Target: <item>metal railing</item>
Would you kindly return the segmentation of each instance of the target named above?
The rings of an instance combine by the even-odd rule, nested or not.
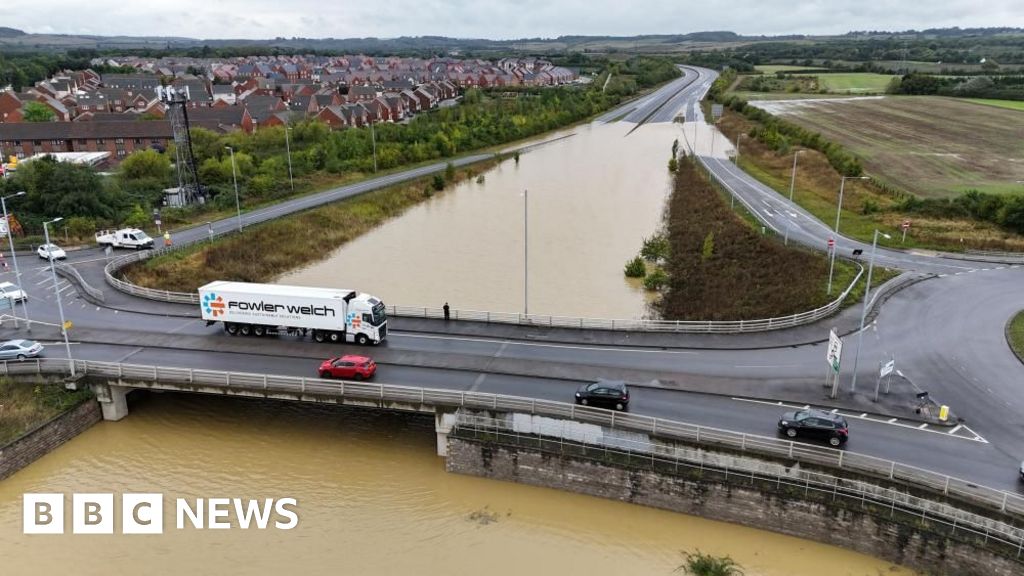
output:
[[[789,489],[803,492],[805,498],[836,501],[874,511],[879,516],[900,517],[918,522],[934,522],[943,525],[945,534],[967,536],[986,545],[996,543],[1003,553],[1012,552],[1017,559],[1024,557],[1024,529],[941,502],[919,497],[907,492],[865,481],[839,477],[814,471],[780,466],[774,470],[762,461],[730,458],[685,446],[657,443],[631,438],[602,436],[583,441],[566,438],[565,434],[558,436],[518,432],[504,419],[465,413],[459,411],[452,434],[457,437],[466,437],[466,431],[474,438],[573,457],[643,468],[674,475],[696,474],[703,479],[723,478],[726,482],[771,487],[778,491]]]
[[[184,388],[203,386],[242,391],[294,393],[387,403],[413,403],[421,405],[514,412],[559,418],[647,434],[664,439],[706,445],[847,471],[902,484],[969,503],[979,508],[1024,519],[1024,496],[979,485],[973,482],[882,458],[777,438],[743,433],[635,414],[622,413],[555,401],[488,393],[262,374],[74,360],[76,373],[94,377],[144,382]],[[67,375],[70,371],[70,362],[65,359],[44,359],[0,363],[0,375],[33,374]]]
[[[832,315],[839,309],[863,274],[864,270],[862,265],[853,281],[836,299],[823,306],[813,310],[783,317],[749,320],[727,321],[675,321],[640,319],[606,319],[455,309],[450,310],[451,318],[457,320],[504,324],[581,329],[593,329],[623,331],[694,333],[735,333],[760,332],[794,327],[812,323]],[[197,305],[196,316],[198,316],[199,293],[176,292],[142,287],[118,278],[118,271],[130,264],[182,249],[184,245],[138,252],[112,259],[105,267],[104,272],[107,283],[116,289],[127,294],[156,301]],[[392,305],[387,307],[388,314],[394,317],[404,317],[434,319],[444,319],[444,310],[439,307],[421,307]]]

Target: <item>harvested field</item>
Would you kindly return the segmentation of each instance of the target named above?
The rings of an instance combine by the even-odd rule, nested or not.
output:
[[[948,98],[925,96],[843,100],[771,102],[766,109],[844,145],[862,159],[866,172],[883,182],[925,197],[950,197],[971,189],[994,193],[1006,193],[1020,191],[1020,185],[1013,183],[1024,175],[1024,113]]]

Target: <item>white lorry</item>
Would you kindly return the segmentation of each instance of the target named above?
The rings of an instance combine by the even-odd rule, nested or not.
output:
[[[115,248],[126,248],[139,249],[152,248],[154,245],[154,240],[143,231],[135,228],[126,228],[117,230],[103,230],[95,234],[96,242],[101,246],[109,246]]]
[[[316,342],[355,342],[359,344],[378,344],[385,339],[387,331],[386,308],[379,298],[352,290],[223,281],[215,281],[198,288],[202,316],[208,325],[221,321],[226,332],[232,335],[245,335],[262,336],[284,332],[305,335],[310,331]]]

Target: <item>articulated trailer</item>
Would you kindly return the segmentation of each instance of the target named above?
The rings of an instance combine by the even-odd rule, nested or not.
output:
[[[352,290],[222,281],[215,281],[199,288],[201,315],[208,325],[222,323],[225,331],[230,335],[262,336],[283,333],[305,336],[310,333],[316,342],[354,342],[360,344],[378,344],[385,339],[387,332],[387,321],[384,303],[376,297]]]

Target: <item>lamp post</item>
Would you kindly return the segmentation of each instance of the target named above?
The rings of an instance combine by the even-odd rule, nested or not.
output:
[[[286,125],[285,130],[286,150],[288,163],[289,177],[291,191],[294,192],[294,184],[293,179],[292,164],[290,152],[290,147],[289,134],[291,127]]]
[[[789,194],[789,198],[792,203],[793,200],[795,185],[795,178],[797,165],[797,161],[798,157],[802,150],[798,150],[794,153],[794,157],[793,164],[791,174],[791,182]]]
[[[838,242],[840,218],[844,192],[845,182],[848,179],[853,179],[866,180],[870,178],[866,176],[842,176],[837,208],[837,214],[836,223],[834,228],[836,240]],[[832,254],[830,260],[830,267],[827,294],[830,295],[832,286],[836,248],[838,247],[833,247]]]
[[[742,138],[746,137],[746,133],[740,133],[737,137],[736,150],[735,163],[737,166],[740,158],[740,143]]]
[[[857,377],[857,368],[862,344],[864,327],[869,300],[870,290],[873,268],[879,234],[889,240],[891,235],[883,233],[876,229],[874,232],[871,254],[869,261],[869,267],[864,297],[864,301],[858,336],[858,341],[857,348],[854,360],[852,384],[851,385],[851,392],[855,392]]]
[[[524,315],[528,315],[528,190],[524,190],[523,198],[524,196]]]
[[[233,148],[229,145],[224,147],[229,150],[231,159],[234,189],[236,200],[236,204],[238,227],[239,232],[242,232],[243,228],[242,217],[241,217],[239,196],[237,182],[236,166],[233,154]]]
[[[370,126],[371,130],[372,147],[373,153],[373,157],[374,173],[378,172],[377,171],[377,161],[376,148],[375,133],[374,124],[371,120]]]
[[[70,375],[75,377],[75,370],[74,361],[72,357],[67,333],[66,324],[58,283],[55,271],[55,258],[49,258],[53,283],[58,307],[61,325],[61,332],[63,336],[69,361],[70,369]],[[45,240],[47,245],[51,244],[48,231],[48,225],[61,221],[63,217],[58,217],[54,219],[43,223]]]
[[[15,272],[16,283],[19,289],[24,293],[24,288],[21,279],[20,271],[18,265],[12,237],[10,222],[6,208],[6,199],[22,196],[26,194],[23,190],[10,195],[0,197],[0,203],[3,209],[3,215],[6,226],[10,250]],[[25,315],[27,330],[31,333],[31,323],[28,313],[28,299],[26,296],[22,304]],[[17,317],[12,302],[12,314],[15,319],[15,326],[17,323]]]

